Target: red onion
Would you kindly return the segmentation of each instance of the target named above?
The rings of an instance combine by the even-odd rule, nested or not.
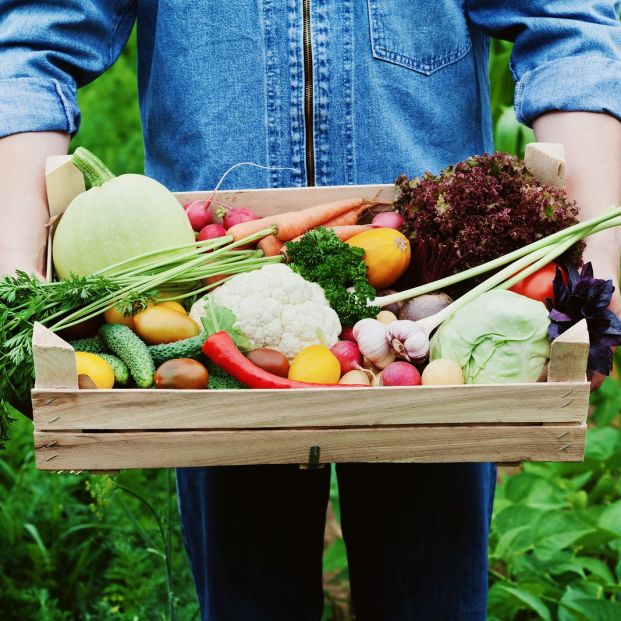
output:
[[[405,224],[405,218],[400,213],[396,212],[380,212],[373,218],[372,223],[373,225],[377,225],[381,227],[388,228],[392,228],[397,230],[401,230]]]
[[[402,307],[406,302],[399,301],[382,307],[382,310],[387,310],[393,313],[398,316]],[[390,295],[397,293],[397,291],[393,289],[384,289],[376,292],[378,297]]]
[[[381,373],[380,382],[382,386],[416,386],[421,384],[421,376],[417,369],[412,365],[406,362],[398,361],[388,365]]]
[[[257,214],[252,210],[248,208],[239,207],[237,208],[229,208],[223,216],[223,224],[225,229],[228,229],[237,224],[250,221],[257,220],[258,218]]]
[[[356,343],[351,341],[339,341],[329,349],[339,361],[341,368],[341,375],[355,369],[360,369],[363,360],[362,355]]]
[[[201,231],[206,226],[213,222],[213,215],[210,209],[210,205],[211,201],[205,200],[199,200],[187,204],[183,206],[185,210],[193,229],[196,231]]]
[[[350,341],[356,343],[356,340],[354,335],[353,326],[351,326],[343,328],[341,333],[339,336],[340,340],[345,341]]]
[[[218,224],[210,224],[201,229],[197,239],[197,241],[201,241],[218,238],[226,235],[227,233],[226,229],[222,225]]]

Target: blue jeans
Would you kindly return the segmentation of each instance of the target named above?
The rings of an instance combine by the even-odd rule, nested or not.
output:
[[[347,546],[352,597],[358,621],[485,621],[487,589],[487,543],[495,483],[495,464],[342,464],[337,466],[343,535]],[[319,621],[322,614],[322,557],[325,517],[329,491],[330,469],[302,470],[293,465],[178,469],[177,481],[183,530],[204,621]]]

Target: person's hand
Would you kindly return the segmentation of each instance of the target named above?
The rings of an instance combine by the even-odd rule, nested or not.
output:
[[[619,259],[616,241],[612,236],[607,237],[598,235],[592,238],[587,238],[585,250],[583,254],[583,259],[585,263],[589,261],[592,263],[595,278],[608,279],[612,280],[615,287],[615,290],[609,307],[616,315],[621,317],[621,293],[619,289],[620,261]],[[596,390],[601,385],[606,376],[596,372],[591,380],[591,390]]]

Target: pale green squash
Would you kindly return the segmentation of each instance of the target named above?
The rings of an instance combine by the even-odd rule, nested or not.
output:
[[[151,252],[193,243],[195,235],[183,208],[170,191],[157,181],[145,176],[134,174],[127,174],[116,177],[92,154],[85,149],[78,148],[72,158],[73,163],[82,171],[93,187],[75,198],[68,207],[60,220],[53,239],[53,261],[57,275],[61,278],[66,278],[73,274],[80,276],[91,274],[125,260]],[[135,262],[136,265],[153,261],[154,255]]]

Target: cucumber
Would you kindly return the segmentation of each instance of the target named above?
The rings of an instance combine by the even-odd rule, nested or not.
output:
[[[106,324],[100,328],[98,334],[105,346],[125,363],[138,387],[147,388],[153,386],[155,367],[147,346],[130,328],[120,324]]]
[[[93,337],[86,338],[70,341],[69,343],[75,351],[91,353],[96,354],[100,354],[105,353],[106,349],[104,345],[100,339],[97,336]]]
[[[126,364],[121,359],[114,355],[103,353],[98,355],[107,362],[112,368],[115,378],[115,383],[121,386],[125,386],[129,380],[129,370]]]
[[[157,367],[168,360],[179,358],[197,358],[202,352],[202,347],[206,338],[204,333],[196,336],[170,343],[155,345],[148,347],[149,352],[156,366]]]

